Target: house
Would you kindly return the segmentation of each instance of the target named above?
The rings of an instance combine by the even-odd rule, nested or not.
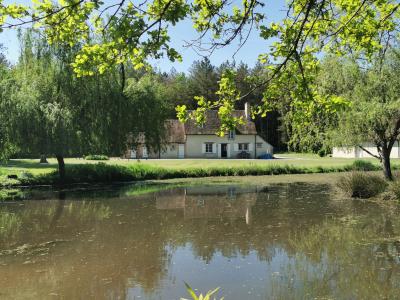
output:
[[[206,122],[202,125],[197,125],[192,119],[183,124],[178,120],[167,120],[165,123],[165,140],[159,151],[147,151],[144,136],[140,137],[140,141],[136,143],[135,149],[129,150],[126,156],[130,158],[237,158],[239,157],[256,158],[262,155],[273,153],[273,147],[261,137],[257,133],[255,124],[250,117],[250,108],[246,102],[244,110],[235,110],[232,114],[236,117],[243,117],[245,123],[228,132],[222,137],[216,135],[221,123],[218,117],[218,112],[213,110],[206,113]]]
[[[332,157],[341,158],[369,158],[373,156],[367,152],[369,152],[375,155],[379,155],[377,149],[376,145],[372,143],[365,143],[361,146],[368,151],[364,150],[358,146],[342,147],[333,147],[332,156]],[[394,145],[391,152],[391,158],[400,158],[400,145],[398,140]]]
[[[184,219],[220,219],[225,218],[233,220],[237,219],[241,219],[245,220],[246,224],[250,225],[252,217],[252,209],[256,203],[260,190],[256,187],[237,188],[228,186],[229,187],[197,187],[179,188],[161,192],[155,194],[156,206],[157,210],[167,210],[182,211]]]

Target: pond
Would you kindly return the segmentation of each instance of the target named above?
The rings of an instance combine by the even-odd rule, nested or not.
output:
[[[372,203],[340,199],[329,184],[301,183],[286,183],[252,186],[230,185],[182,187],[145,192],[129,186],[104,188],[100,190],[79,190],[63,192],[29,191],[24,201],[0,202],[0,299],[172,299],[189,298],[183,282],[202,293],[220,286],[218,296],[227,299],[400,299],[400,221],[397,209]]]

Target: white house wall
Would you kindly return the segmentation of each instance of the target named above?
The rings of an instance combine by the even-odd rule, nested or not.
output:
[[[163,149],[160,153],[160,158],[170,159],[173,158],[178,158],[179,146],[179,144],[177,143],[169,143],[163,147]]]
[[[273,146],[267,142],[261,137],[257,135],[256,139],[256,143],[261,143],[262,148],[256,148],[256,155],[257,157],[261,155],[268,154],[273,154]]]
[[[228,139],[228,136],[220,137],[213,135],[187,135],[185,147],[185,158],[220,158],[219,144],[223,143],[228,145],[228,158],[236,158],[238,153],[241,153],[234,144],[245,143],[249,143],[249,149],[250,157],[254,158],[255,150],[257,156],[267,153],[273,153],[273,147],[262,139],[261,137],[253,135],[236,135],[234,139]],[[213,153],[204,153],[204,143],[213,143]],[[262,147],[255,149],[257,143],[262,143]]]

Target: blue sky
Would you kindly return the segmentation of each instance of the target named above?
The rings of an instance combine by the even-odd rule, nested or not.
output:
[[[152,60],[151,64],[163,71],[169,71],[172,67],[179,71],[186,72],[194,61],[202,58],[192,49],[183,47],[185,39],[187,41],[195,39],[198,34],[193,30],[189,21],[185,21],[170,29],[171,41],[172,46],[176,48],[183,56],[183,63],[176,62],[172,63],[168,59]],[[222,49],[216,50],[210,57],[211,63],[218,65],[227,60],[239,62],[242,61],[251,66],[255,64],[260,53],[267,52],[270,43],[258,37],[258,33],[255,29],[251,34],[247,42],[237,53],[234,58],[233,56],[239,47],[237,42]],[[17,61],[19,54],[19,47],[16,30],[6,30],[0,34],[0,41],[6,48],[6,54],[9,60],[13,63]],[[285,13],[283,10],[285,2],[284,0],[265,0],[266,4],[263,11],[267,17],[266,22],[278,21],[282,19]],[[30,1],[24,0],[22,1],[6,1],[8,2],[29,3]]]

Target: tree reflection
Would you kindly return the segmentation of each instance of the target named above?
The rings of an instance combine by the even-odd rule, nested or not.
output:
[[[8,206],[5,211],[14,215],[19,224],[14,234],[3,234],[1,247],[28,245],[29,252],[0,256],[0,264],[8,264],[11,268],[0,268],[0,285],[6,295],[21,296],[28,291],[38,298],[46,298],[50,291],[65,298],[128,298],[128,290],[138,288],[149,295],[157,290],[168,276],[174,254],[179,249],[189,249],[196,258],[206,264],[211,264],[221,256],[225,258],[246,257],[255,252],[260,262],[270,263],[280,253],[285,255],[281,274],[271,279],[271,288],[267,291],[268,297],[289,299],[299,295],[306,297],[357,298],[363,299],[373,295],[393,298],[399,281],[399,221],[396,213],[389,214],[384,209],[347,201],[338,202],[331,200],[329,186],[302,184],[271,185],[267,188],[231,187],[202,187],[180,188],[147,194],[131,196],[114,193],[103,198],[98,193],[92,198],[86,192],[82,198],[73,193],[56,200],[25,201],[23,206]],[[7,215],[0,213],[0,224],[11,221],[1,221]]]
[[[309,295],[322,295],[351,299],[355,298],[360,299],[382,298],[389,299],[398,297],[400,273],[400,268],[398,241],[393,239],[396,235],[400,227],[400,221],[393,222],[386,212],[381,211],[363,215],[349,215],[345,217],[328,219],[304,232],[295,234],[290,240],[290,244],[297,253],[296,257],[298,261],[295,268],[288,271],[297,281],[301,282]]]

